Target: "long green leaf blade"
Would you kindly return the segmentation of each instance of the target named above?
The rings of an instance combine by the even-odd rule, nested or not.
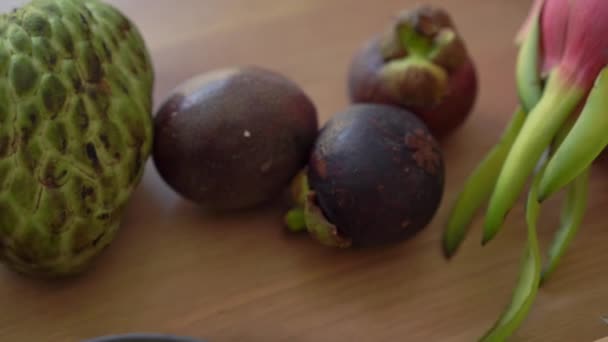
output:
[[[453,256],[464,239],[469,228],[470,224],[479,208],[489,197],[493,188],[503,163],[525,120],[526,114],[520,107],[514,114],[503,135],[498,144],[493,147],[467,180],[462,190],[458,196],[448,218],[447,224],[444,231],[443,238],[443,247],[444,255],[449,258]]]
[[[544,150],[548,148],[557,133],[567,119],[573,112],[584,96],[580,88],[569,86],[557,69],[551,75],[541,100],[528,115],[525,122],[506,159],[496,183],[494,191],[490,198],[484,224],[483,238],[482,243],[486,243],[493,239],[500,229],[506,216],[518,199]]]
[[[541,262],[537,233],[537,222],[540,210],[540,205],[537,199],[538,184],[544,170],[544,166],[536,176],[528,196],[528,200],[526,208],[527,236],[527,244],[524,255],[523,262],[519,278],[510,303],[499,319],[495,324],[481,339],[482,342],[500,342],[504,341],[516,331],[527,316],[531,308],[538,291],[538,287],[540,282]]]
[[[577,232],[584,218],[584,214],[587,206],[587,202],[589,175],[589,169],[587,169],[570,185],[563,210],[563,214],[560,227],[555,236],[551,244],[548,254],[548,260],[541,275],[541,286],[545,283],[555,271],[559,263]]]
[[[541,201],[571,182],[589,166],[600,154],[608,144],[608,66],[599,75],[575,124],[549,162],[546,172],[541,182],[539,194]]]
[[[531,21],[530,25],[530,29],[525,38],[519,52],[516,64],[516,80],[519,98],[523,107],[526,112],[530,112],[540,99],[542,95],[542,82],[539,67],[540,59],[539,55],[540,47],[540,22],[538,13]]]

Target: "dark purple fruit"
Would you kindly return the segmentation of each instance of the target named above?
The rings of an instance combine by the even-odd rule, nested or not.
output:
[[[370,39],[356,54],[349,68],[348,79],[349,95],[353,103],[374,103],[395,105],[411,111],[421,119],[437,139],[442,138],[450,134],[463,124],[471,112],[477,98],[478,82],[475,66],[453,22],[447,12],[439,8],[424,5],[402,13],[386,32]]]
[[[252,207],[277,197],[289,184],[291,180],[306,163],[318,131],[317,113],[314,105],[300,87],[280,74],[256,67],[246,67],[212,72],[190,80],[174,90],[160,109],[155,119],[155,136],[153,159],[161,177],[178,193],[190,200],[212,210],[232,210]]]
[[[351,107],[331,119],[321,130],[314,147],[308,167],[308,179],[307,228],[325,244],[341,246],[372,246],[400,241],[412,236],[429,224],[440,204],[444,188],[444,170],[443,157],[436,141],[425,126],[414,114],[393,106],[369,104],[360,104]]]

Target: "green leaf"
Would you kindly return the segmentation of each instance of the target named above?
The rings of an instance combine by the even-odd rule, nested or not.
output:
[[[540,57],[540,22],[538,14],[530,22],[531,27],[519,51],[516,66],[516,80],[519,98],[523,107],[526,112],[530,112],[539,101],[542,95],[543,86],[539,69]]]
[[[513,293],[511,301],[493,327],[482,337],[480,341],[487,342],[500,342],[504,341],[516,331],[527,316],[531,308],[538,291],[540,281],[541,265],[541,261],[538,241],[537,236],[537,222],[540,210],[540,205],[537,199],[537,194],[538,184],[544,170],[544,167],[538,172],[528,195],[528,200],[526,208],[527,238],[527,245],[525,251],[517,285]]]
[[[577,87],[569,86],[560,74],[557,69],[550,77],[544,93],[540,101],[529,114],[505,161],[489,203],[484,228],[483,244],[489,242],[499,231],[508,212],[516,202],[525,186],[529,175],[533,173],[534,169],[542,154],[550,144],[566,120],[573,112],[584,96],[584,92]]]
[[[584,172],[608,145],[608,95],[608,66],[600,73],[574,126],[549,162],[547,168],[540,185],[539,195],[541,201],[570,183],[579,175]]]
[[[450,213],[443,236],[443,249],[445,257],[452,257],[464,239],[468,231],[470,224],[479,208],[489,197],[494,187],[497,178],[504,161],[525,120],[526,114],[520,107],[514,114],[499,143],[493,147],[467,180],[455,203]]]
[[[548,253],[548,260],[543,269],[541,277],[541,287],[547,281],[554,272],[559,262],[563,256],[577,232],[583,220],[587,204],[588,185],[589,177],[589,169],[587,169],[569,186],[569,190],[566,197],[566,201],[562,212],[562,216],[560,228],[556,233]]]

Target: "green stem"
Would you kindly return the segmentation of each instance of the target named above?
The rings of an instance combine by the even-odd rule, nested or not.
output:
[[[447,223],[443,236],[443,250],[446,257],[452,257],[464,239],[469,228],[470,224],[479,208],[489,197],[493,189],[500,170],[507,155],[521,128],[525,120],[526,114],[520,107],[514,114],[499,143],[493,147],[467,180],[453,207],[448,219]]]
[[[306,201],[304,209],[306,223],[306,227],[311,236],[324,245],[330,247],[347,248],[352,245],[352,241],[348,238],[340,235],[336,226],[327,220],[320,207],[317,206],[315,199],[316,194],[312,191],[309,191]]]
[[[536,226],[540,210],[540,206],[537,200],[537,193],[538,185],[545,167],[543,167],[536,176],[528,196],[528,200],[526,208],[527,236],[528,240],[523,259],[523,262],[517,285],[513,293],[511,301],[501,316],[490,330],[484,335],[480,341],[487,342],[500,342],[504,341],[516,331],[527,316],[531,308],[538,291],[540,280],[541,261]]]
[[[501,227],[507,213],[511,209],[523,190],[528,177],[533,171],[538,160],[566,119],[573,111],[584,96],[584,92],[575,87],[568,86],[560,76],[559,69],[551,74],[543,96],[540,101],[529,114],[505,161],[489,203],[484,228],[483,244],[487,243],[494,237]]]
[[[554,272],[577,232],[583,220],[587,204],[588,185],[589,177],[589,169],[586,169],[582,174],[577,177],[569,189],[563,211],[560,228],[557,232],[552,242],[548,255],[548,261],[544,267],[541,277],[541,286],[545,284],[546,282]]]
[[[307,230],[305,216],[305,209],[297,207],[288,211],[284,218],[285,225],[287,226],[288,230],[295,233],[304,232]]]
[[[416,29],[405,23],[402,23],[398,29],[398,35],[402,45],[407,48],[410,55],[414,55],[426,59],[433,49],[433,41],[429,37],[419,34]]]
[[[293,202],[293,208],[285,214],[283,220],[288,230],[295,233],[302,232],[307,230],[306,223],[305,206],[309,188],[308,180],[305,169],[299,172],[293,179],[290,187],[291,199]]]
[[[604,68],[598,77],[591,91],[576,123],[547,166],[547,171],[540,184],[539,197],[541,201],[571,182],[580,174],[585,171],[608,145],[608,95],[608,68]]]

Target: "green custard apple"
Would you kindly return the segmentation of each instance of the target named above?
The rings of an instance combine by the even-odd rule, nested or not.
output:
[[[58,276],[79,273],[85,270],[115,236],[125,207],[141,178],[152,144],[152,92],[154,75],[150,58],[142,37],[132,22],[113,7],[98,0],[35,0],[24,6],[0,17],[0,259],[11,268],[22,273],[45,276]]]

